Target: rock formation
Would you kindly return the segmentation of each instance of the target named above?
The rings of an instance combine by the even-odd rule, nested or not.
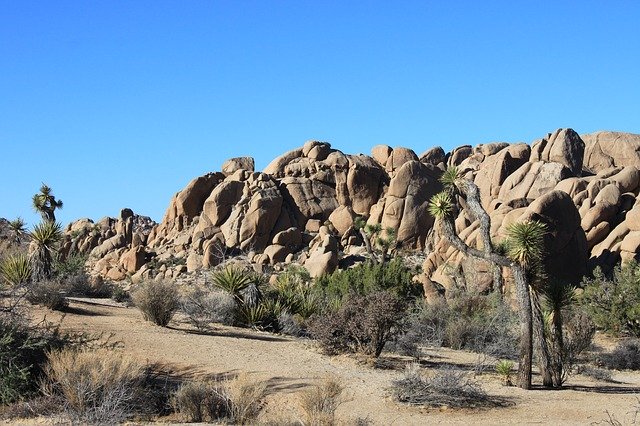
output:
[[[604,132],[581,136],[571,129],[559,129],[528,145],[497,142],[457,148],[448,153],[439,147],[428,149],[418,157],[411,149],[378,145],[373,148],[370,156],[344,154],[325,142],[311,141],[274,159],[262,172],[256,172],[252,157],[232,158],[223,164],[222,171],[195,178],[171,199],[161,224],[152,224],[125,208],[118,219],[106,218],[96,223],[83,219],[69,225],[63,250],[90,254],[89,264],[93,273],[112,279],[168,278],[214,266],[229,256],[243,255],[259,269],[269,267],[277,270],[292,262],[305,266],[314,277],[334,271],[345,254],[366,254],[364,236],[357,227],[362,221],[394,230],[396,252],[417,253],[425,258],[421,275],[415,277],[431,298],[459,286],[487,290],[493,286],[490,267],[474,259],[467,259],[432,233],[433,220],[426,211],[429,199],[442,188],[438,179],[447,166],[456,165],[467,179],[473,179],[481,191],[481,200],[492,221],[492,237],[500,242],[509,223],[532,218],[546,223],[549,231],[545,243],[548,273],[576,283],[596,265],[610,270],[616,262],[637,257],[640,250],[640,135]],[[471,223],[463,209],[456,221],[457,231],[468,244],[477,244],[477,223]]]

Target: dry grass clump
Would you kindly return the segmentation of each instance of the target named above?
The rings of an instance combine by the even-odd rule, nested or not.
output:
[[[63,311],[69,305],[66,296],[68,291],[68,287],[66,283],[57,279],[43,279],[43,280],[32,282],[27,287],[28,291],[27,295],[27,299],[30,303],[41,305],[53,310]]]
[[[242,373],[232,380],[222,381],[194,381],[184,383],[174,394],[172,398],[172,404],[175,410],[184,417],[184,420],[194,422],[225,420],[233,424],[252,424],[258,416],[263,406],[263,401],[266,391],[266,383],[254,380],[247,373]]]
[[[64,400],[64,408],[71,419],[86,424],[113,424],[123,421],[131,415],[141,388],[143,373],[142,367],[132,359],[114,351],[100,350],[91,352],[87,351],[63,350],[49,353],[49,363],[45,370],[48,382],[43,386],[45,393],[61,395]]]
[[[303,424],[310,426],[330,426],[336,424],[335,415],[336,410],[344,401],[343,395],[344,387],[336,378],[327,377],[322,383],[302,392],[300,397],[300,401],[304,417]]]
[[[422,375],[417,364],[412,364],[407,367],[403,378],[393,383],[393,394],[398,401],[413,405],[422,405],[434,407],[444,406],[454,408],[469,408],[492,407],[505,405],[506,400],[488,395],[477,382],[471,380],[465,372],[446,367],[440,368],[427,377]]]
[[[145,319],[163,327],[169,323],[179,306],[179,296],[175,285],[165,281],[146,281],[133,295],[133,302],[142,312]]]

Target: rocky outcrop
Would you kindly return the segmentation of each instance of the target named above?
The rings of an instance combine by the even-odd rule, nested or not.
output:
[[[371,156],[345,154],[325,142],[311,140],[273,160],[262,172],[256,172],[252,157],[238,157],[225,161],[220,173],[209,173],[193,180],[172,198],[161,223],[142,226],[141,218],[126,208],[117,219],[106,218],[94,223],[86,218],[69,225],[63,245],[65,252],[91,253],[89,265],[93,273],[112,279],[174,278],[180,275],[215,266],[230,257],[242,256],[258,270],[269,267],[278,272],[291,262],[305,266],[314,277],[333,272],[341,262],[341,255],[361,259],[370,255],[367,247],[383,234],[360,231],[364,222],[374,229],[391,230],[390,249],[424,256],[423,273],[414,278],[432,300],[460,286],[488,292],[493,286],[490,264],[463,256],[432,232],[433,220],[427,209],[429,199],[443,188],[438,179],[447,166],[454,165],[479,187],[482,204],[491,217],[491,237],[500,242],[509,223],[533,218],[547,224],[548,233],[545,239],[546,265],[550,274],[576,283],[596,265],[608,270],[617,262],[636,258],[640,250],[640,135],[604,132],[581,136],[571,129],[558,129],[531,144],[496,142],[455,148],[447,154],[440,146],[426,150],[418,157],[412,149],[379,145],[372,149]],[[473,223],[463,209],[454,223],[463,241],[479,248],[477,223]]]

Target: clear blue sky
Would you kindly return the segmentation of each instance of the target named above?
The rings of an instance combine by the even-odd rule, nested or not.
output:
[[[82,217],[115,216],[123,206],[160,220],[172,195],[194,177],[219,169],[226,157],[253,155],[260,170],[279,154],[312,139],[325,140],[346,153],[368,153],[375,144],[410,147],[419,154],[431,146],[451,147],[493,141],[531,141],[559,127],[571,127],[581,133],[605,129],[640,133],[640,1],[195,1],[0,1],[0,217],[13,218],[20,215],[32,226],[38,218],[30,209],[30,198],[45,181],[66,204],[58,216],[63,223]]]

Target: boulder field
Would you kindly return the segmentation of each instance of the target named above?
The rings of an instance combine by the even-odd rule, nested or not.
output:
[[[438,146],[419,155],[407,148],[375,145],[370,156],[345,154],[325,142],[311,141],[274,159],[262,172],[255,171],[253,157],[229,158],[220,171],[197,177],[172,197],[162,221],[158,224],[125,208],[117,219],[105,218],[96,223],[84,218],[68,225],[62,251],[87,254],[90,272],[115,281],[172,278],[213,267],[230,257],[241,255],[258,270],[280,270],[293,263],[304,266],[313,277],[332,272],[348,259],[359,261],[369,256],[368,242],[375,246],[376,236],[359,231],[362,223],[393,230],[395,252],[422,259],[422,271],[414,278],[429,298],[460,286],[485,290],[493,286],[491,268],[479,260],[464,257],[432,230],[434,221],[426,209],[430,198],[442,189],[439,177],[448,166],[455,166],[479,187],[483,206],[491,216],[493,240],[497,242],[504,238],[507,225],[532,218],[547,223],[548,233],[545,240],[547,274],[575,282],[597,266],[609,271],[617,262],[635,259],[640,251],[640,135],[607,131],[581,135],[570,129],[559,129],[530,144],[492,143],[459,147],[448,153]],[[471,221],[463,209],[455,220],[458,234],[470,245],[477,245],[478,225]]]

